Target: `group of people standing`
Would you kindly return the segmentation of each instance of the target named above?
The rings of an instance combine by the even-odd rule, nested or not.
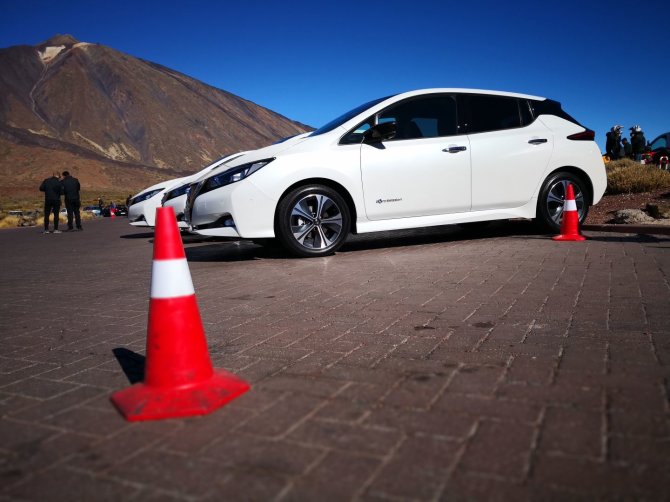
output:
[[[622,134],[623,126],[619,125],[614,125],[606,135],[606,155],[612,160],[616,160],[622,158],[629,158],[637,161],[641,161],[646,146],[646,142],[643,131],[639,125],[635,125],[629,128],[630,132],[630,143],[627,138],[622,138]]]
[[[61,197],[64,196],[66,210],[67,212],[68,231],[74,231],[73,221],[76,225],[76,230],[80,231],[82,230],[80,210],[81,205],[80,196],[80,184],[77,178],[71,176],[68,171],[63,171],[61,176],[58,172],[53,172],[52,176],[44,180],[40,185],[39,190],[45,193],[44,212],[44,234],[51,233],[49,230],[49,223],[50,215],[53,214],[53,233],[61,233],[59,229],[59,215],[61,204]]]

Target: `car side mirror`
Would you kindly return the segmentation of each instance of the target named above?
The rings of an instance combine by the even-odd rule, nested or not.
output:
[[[364,133],[363,142],[367,144],[375,144],[383,142],[383,141],[393,139],[396,135],[397,131],[396,122],[386,122],[375,125]]]

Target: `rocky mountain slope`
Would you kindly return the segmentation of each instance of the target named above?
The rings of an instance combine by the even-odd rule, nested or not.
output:
[[[5,184],[18,189],[35,190],[34,183],[47,176],[51,169],[69,169],[95,189],[123,187],[130,190],[146,186],[147,182],[191,172],[226,154],[267,145],[280,138],[304,132],[310,128],[237,96],[210,86],[166,67],[130,56],[105,46],[78,41],[69,35],[58,35],[37,46],[15,46],[0,51],[0,190]]]

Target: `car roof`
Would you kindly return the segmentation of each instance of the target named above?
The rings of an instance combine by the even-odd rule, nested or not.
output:
[[[410,97],[416,95],[435,93],[450,93],[473,94],[484,94],[520,98],[524,99],[543,100],[547,98],[538,96],[527,94],[513,92],[492,90],[468,88],[428,88],[424,89],[421,89],[409,91],[394,95],[393,98]]]

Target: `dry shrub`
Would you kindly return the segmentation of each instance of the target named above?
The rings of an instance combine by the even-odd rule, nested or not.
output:
[[[92,220],[98,218],[99,218],[99,216],[95,216],[93,213],[86,211],[80,211],[81,219],[83,221],[88,220]]]
[[[59,213],[59,227],[63,225],[67,226],[67,215]],[[35,221],[35,225],[43,227],[44,223],[44,216],[38,216]],[[49,220],[49,224],[50,228],[52,227],[54,222],[53,217],[53,215],[50,215]]]
[[[17,216],[9,215],[0,218],[0,228],[11,228],[20,226],[20,224],[21,218]]]
[[[11,228],[25,226],[38,226],[42,227],[44,223],[44,217],[40,215],[39,216],[31,215],[17,216],[0,213],[0,229],[7,228]],[[92,220],[98,218],[98,217],[89,212],[81,211],[81,220],[84,221]],[[59,226],[67,225],[67,215],[65,214],[59,213]],[[53,224],[53,217],[50,215],[50,228]]]
[[[612,161],[606,165],[608,183],[607,188],[607,194],[639,193],[652,191],[660,189],[670,188],[670,172],[661,170],[657,166],[651,165],[644,165],[629,159],[621,159],[623,160]]]

